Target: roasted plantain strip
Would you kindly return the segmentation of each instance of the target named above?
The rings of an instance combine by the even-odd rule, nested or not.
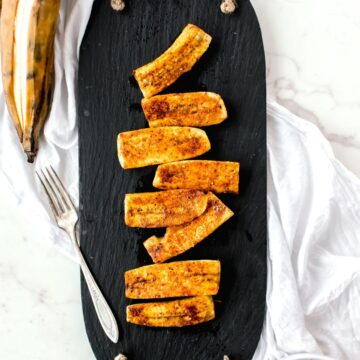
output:
[[[164,52],[161,56],[149,63],[135,70],[134,75],[145,98],[148,98],[160,92],[178,79],[181,75],[190,70],[208,48],[212,38],[200,28],[189,23],[168,50]]]
[[[198,296],[179,300],[163,302],[136,304],[128,306],[126,311],[127,317],[127,322],[139,325],[154,327],[180,327],[194,325],[212,320],[215,316],[214,302],[211,296]]]
[[[234,213],[213,194],[209,192],[208,197],[208,203],[206,211],[200,216],[188,223],[178,226],[168,227],[164,236],[159,238],[154,235],[144,242],[144,246],[155,263],[161,263],[190,249],[203,240],[213,232],[233,215]]]
[[[164,227],[183,224],[192,220],[202,214],[206,210],[208,198],[203,192],[196,190],[171,190],[169,191],[142,193],[126,194],[124,203],[125,207],[125,222],[127,226],[134,227],[151,228]]]
[[[165,164],[158,166],[153,182],[153,186],[160,189],[176,189],[180,188],[185,189],[197,189],[205,191],[213,191],[219,193],[233,193],[238,194],[239,190],[239,179],[240,163],[236,162],[201,160],[187,160]]]
[[[141,103],[145,116],[149,123],[149,127],[170,126],[194,126],[199,127],[212,125],[222,123],[227,117],[227,111],[224,103],[221,97],[217,94],[210,92],[195,92],[191,93],[185,93],[160,95],[147,99],[142,99]]]
[[[216,260],[198,260],[196,261],[184,261],[161,264],[148,265],[125,272],[125,293],[126,297],[134,299],[145,299],[160,298],[181,297],[203,295],[216,295],[219,289],[220,275],[220,262]]]
[[[2,7],[0,31],[1,37],[2,75],[6,104],[29,162],[33,162],[38,148],[39,134],[49,113],[53,86],[54,62],[54,44],[55,28],[61,0],[5,0]]]
[[[159,127],[161,128],[146,129],[124,132],[119,134],[117,142],[118,146],[118,155],[121,166],[125,169],[135,168],[192,158],[200,155],[210,150],[210,142],[205,132],[200,129],[188,127]]]

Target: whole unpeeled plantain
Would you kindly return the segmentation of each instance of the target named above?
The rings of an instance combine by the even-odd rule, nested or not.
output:
[[[33,162],[38,148],[39,134],[49,113],[51,104],[54,75],[54,42],[55,28],[61,0],[3,0],[2,5],[0,30],[1,34],[1,54],[3,87],[8,110],[15,125],[19,137],[29,162]]]

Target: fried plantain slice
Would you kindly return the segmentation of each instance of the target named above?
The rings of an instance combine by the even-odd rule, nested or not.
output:
[[[193,66],[200,58],[208,48],[212,39],[211,36],[195,25],[188,24],[172,45],[161,56],[149,63],[133,71],[133,73],[145,98],[148,98],[160,92],[178,79],[183,73],[190,71]]]
[[[119,133],[117,142],[118,148],[118,155],[121,166],[125,169],[137,168],[197,157],[210,150],[210,142],[205,132],[200,129],[188,127],[160,127],[158,128],[149,128]]]
[[[149,99],[143,98],[141,103],[145,116],[149,123],[149,127],[170,126],[191,126],[200,127],[218,124],[224,121],[227,117],[227,111],[223,99],[217,94],[210,92],[193,92],[189,93],[168,94],[155,96]]]
[[[145,299],[160,298],[181,297],[203,295],[216,295],[219,289],[220,275],[220,261],[216,260],[198,260],[194,261],[183,261],[161,264],[148,265],[125,272],[125,296],[132,299]]]
[[[200,216],[188,223],[178,226],[168,227],[164,236],[159,238],[154,235],[144,242],[144,246],[155,263],[161,263],[190,249],[203,240],[231,217],[235,214],[218,198],[214,194],[210,193],[208,195],[208,203],[206,211]]]
[[[184,299],[164,302],[148,303],[129,305],[126,310],[127,322],[139,325],[154,327],[181,327],[194,325],[209,321],[215,318],[214,302],[211,296],[197,296]]]
[[[183,224],[190,221],[199,216],[206,210],[208,200],[208,196],[203,192],[196,190],[170,190],[169,191],[142,193],[126,194],[124,203],[125,207],[125,224],[131,227],[154,228],[171,226]]]
[[[197,189],[205,191],[213,191],[219,193],[233,193],[238,194],[239,190],[239,179],[240,163],[236,162],[222,161],[198,160],[189,160],[187,161],[182,161],[165,164],[158,166],[153,182],[153,186],[160,189]]]

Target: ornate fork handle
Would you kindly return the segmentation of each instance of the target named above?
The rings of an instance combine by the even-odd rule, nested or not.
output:
[[[53,213],[58,226],[68,233],[79,261],[80,266],[82,270],[85,279],[97,314],[101,325],[107,336],[115,343],[118,341],[119,334],[117,324],[114,316],[89,269],[83,256],[76,238],[75,228],[78,221],[78,215],[75,207],[69,195],[54,169],[51,166],[37,173],[42,185],[49,200],[50,207]]]
[[[94,306],[96,312],[98,316],[100,322],[105,332],[110,339],[116,344],[119,336],[117,324],[114,316],[112,312],[96,282],[82,254],[79,246],[77,240],[76,236],[75,229],[71,230],[67,231],[70,237],[76,253],[78,257],[80,266],[82,271],[90,293]]]

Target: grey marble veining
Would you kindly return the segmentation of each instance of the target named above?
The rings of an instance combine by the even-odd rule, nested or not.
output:
[[[360,79],[360,47],[357,42],[360,37],[360,24],[358,16],[360,5],[358,1],[348,1],[344,2],[336,0],[320,1],[299,0],[295,1],[281,0],[268,1],[264,0],[254,0],[252,2],[257,12],[262,29],[267,61],[267,77],[268,95],[294,113],[316,124],[333,146],[336,157],[352,171],[360,177],[360,93],[358,86]]]

